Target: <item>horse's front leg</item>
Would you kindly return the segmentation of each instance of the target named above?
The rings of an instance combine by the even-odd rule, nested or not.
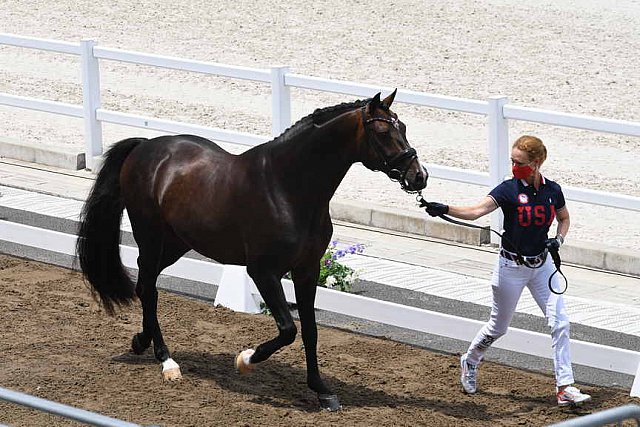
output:
[[[239,354],[235,361],[237,370],[241,373],[245,373],[251,370],[254,364],[264,361],[281,348],[294,342],[297,330],[287,304],[280,280],[275,274],[253,267],[248,267],[247,272],[254,281],[261,295],[276,321],[279,332],[278,336],[257,346],[255,350],[248,349]]]
[[[305,351],[307,371],[307,383],[310,388],[317,393],[321,407],[330,411],[336,411],[341,409],[338,397],[325,383],[320,376],[317,357],[317,328],[314,305],[315,301],[319,271],[319,260],[315,260],[307,266],[303,268],[297,268],[293,273],[293,277],[297,304],[300,320],[302,337]]]

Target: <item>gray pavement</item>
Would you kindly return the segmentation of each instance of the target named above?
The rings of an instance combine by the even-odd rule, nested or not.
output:
[[[362,243],[366,248],[363,254],[344,257],[343,262],[359,271],[361,280],[356,290],[363,294],[432,310],[483,320],[487,318],[491,301],[490,276],[498,254],[494,247],[459,243],[415,233],[415,222],[393,217],[399,213],[384,211],[384,221],[394,225],[392,230],[371,226],[371,219],[381,214],[369,212],[368,221],[353,221],[353,213],[341,214],[350,205],[344,204],[333,209],[335,238],[343,245]],[[567,307],[572,321],[574,338],[634,350],[640,349],[640,276],[566,263],[563,270],[570,282],[566,295]],[[0,160],[0,216],[12,221],[74,233],[79,212],[94,179],[93,173],[85,171],[71,171],[16,161]],[[376,335],[386,336],[441,351],[461,352],[467,344],[418,334],[339,316],[325,315],[320,317],[326,323]],[[546,332],[539,309],[526,291],[518,306],[513,326]],[[72,259],[67,256],[47,254],[4,242],[0,246],[0,251],[63,265],[71,265]],[[525,356],[496,350],[491,359],[517,366],[548,371],[549,361],[533,360]],[[207,289],[196,283],[179,283],[167,278],[163,283],[166,288],[211,299],[215,298],[215,290]],[[585,370],[582,377],[593,383],[631,385],[632,377]],[[130,227],[126,221],[123,225],[125,243],[131,243]]]

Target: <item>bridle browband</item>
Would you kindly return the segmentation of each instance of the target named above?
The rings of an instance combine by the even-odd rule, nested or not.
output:
[[[409,190],[405,179],[408,172],[409,166],[412,160],[417,159],[417,153],[415,149],[409,146],[408,142],[403,140],[407,148],[391,157],[387,157],[380,142],[376,136],[372,138],[368,130],[368,125],[377,121],[385,122],[391,124],[394,128],[399,129],[398,123],[398,119],[394,118],[380,117],[372,117],[367,119],[367,113],[366,109],[367,105],[362,106],[361,111],[363,127],[368,142],[371,141],[370,144],[374,149],[376,153],[382,161],[382,170],[392,181],[399,182],[401,187],[405,192],[414,193],[415,191]],[[401,164],[405,165],[403,169],[400,169]]]

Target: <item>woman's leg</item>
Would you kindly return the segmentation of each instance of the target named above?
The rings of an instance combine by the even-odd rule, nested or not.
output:
[[[556,381],[556,386],[561,387],[572,384],[574,380],[573,372],[571,363],[570,346],[570,324],[562,295],[558,295],[551,292],[549,288],[549,278],[556,269],[550,257],[548,257],[544,265],[538,269],[533,270],[534,275],[529,285],[530,292],[538,305],[543,312],[551,329],[552,345],[554,357],[554,366]],[[551,285],[555,291],[563,289],[558,278],[560,274],[555,274],[552,279]]]
[[[494,269],[492,280],[493,301],[490,319],[480,330],[472,341],[466,353],[466,362],[475,366],[481,362],[487,349],[500,337],[506,333],[524,286],[528,283],[531,272],[527,267],[517,265],[515,262],[499,257]]]

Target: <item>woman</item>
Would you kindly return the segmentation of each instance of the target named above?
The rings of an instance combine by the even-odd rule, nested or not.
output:
[[[558,184],[541,176],[540,169],[547,156],[547,149],[539,138],[525,135],[517,139],[512,146],[511,155],[513,178],[498,185],[479,204],[467,206],[451,206],[433,202],[426,205],[426,212],[432,216],[449,215],[461,219],[474,220],[491,212],[500,207],[504,214],[504,230],[499,257],[492,277],[493,303],[490,319],[480,330],[461,359],[461,383],[465,392],[472,394],[476,392],[478,367],[492,343],[506,333],[523,288],[527,286],[545,316],[551,329],[558,406],[579,405],[591,399],[590,395],[583,393],[572,385],[574,380],[570,357],[569,336],[570,325],[562,297],[551,292],[548,285],[549,278],[555,270],[551,257],[547,256],[549,249],[557,250],[562,244],[570,226],[570,218],[561,188]],[[557,221],[556,238],[548,238],[547,233],[555,217]],[[552,280],[553,289],[559,289],[557,275]]]

